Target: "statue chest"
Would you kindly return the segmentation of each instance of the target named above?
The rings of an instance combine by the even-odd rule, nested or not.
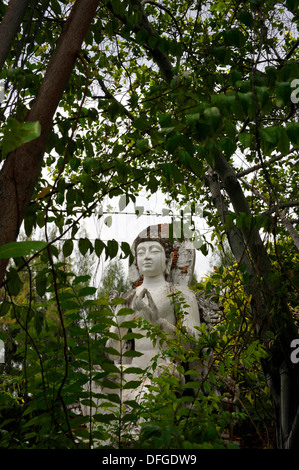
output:
[[[170,323],[174,325],[175,324],[174,307],[172,300],[172,298],[168,296],[172,293],[168,287],[162,287],[155,289],[148,289],[157,308],[159,313],[159,317],[166,319]],[[148,303],[146,298],[144,298],[145,303]]]

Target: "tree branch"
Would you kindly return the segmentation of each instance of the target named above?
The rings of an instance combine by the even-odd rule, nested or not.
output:
[[[259,163],[245,170],[241,171],[236,174],[237,178],[240,178],[244,176],[262,168],[263,168],[263,164],[261,163]],[[263,163],[269,165],[275,162],[280,160],[286,156],[282,154],[278,155]]]
[[[298,233],[292,224],[286,216],[286,214],[287,210],[285,208],[283,211],[279,211],[279,216],[283,224],[293,240],[295,245],[299,252],[299,235]]]
[[[223,187],[229,196],[231,202],[237,215],[244,213],[251,218],[252,214],[248,202],[245,196],[235,173],[231,166],[220,152],[216,157],[215,162],[215,169],[222,181]],[[249,228],[247,224],[243,224],[241,230],[246,244],[255,263],[255,267],[258,273],[263,272],[263,277],[271,272],[271,264],[258,231],[252,224]]]
[[[97,80],[102,89],[105,94],[105,97],[101,99],[106,99],[104,98],[111,100],[115,102],[121,107],[128,118],[129,118],[132,122],[135,118],[131,112],[121,103],[116,99],[108,89],[105,84],[103,80],[99,78],[97,78]]]
[[[141,3],[139,0],[131,0],[131,4],[137,8],[140,15],[140,19],[138,23],[133,28],[133,32],[138,33],[142,28],[148,33],[148,37],[146,40],[146,48],[158,66],[163,77],[167,83],[170,83],[174,75],[173,68],[171,63],[167,54],[160,49],[156,44],[152,45],[150,43],[150,39],[157,38],[157,36],[149,21]],[[112,2],[108,0],[107,6],[114,16],[120,20],[123,24],[127,25],[127,18],[126,13],[122,14],[115,12]]]
[[[187,48],[183,40],[183,36],[178,23],[175,17],[169,9],[164,6],[153,0],[142,0],[141,3],[142,7],[146,4],[151,4],[161,9],[167,13],[172,19],[175,24],[185,50],[187,50]]]
[[[246,247],[244,243],[243,237],[239,229],[236,225],[231,224],[231,225],[227,223],[227,217],[229,213],[228,209],[226,205],[223,197],[221,193],[220,183],[216,174],[213,174],[211,170],[206,177],[206,180],[209,186],[213,200],[214,205],[216,208],[221,218],[221,221],[223,225],[227,224],[227,233],[228,240],[231,250],[235,257],[238,264],[245,263],[247,272],[252,274],[252,265],[249,259]]]
[[[290,49],[286,55],[282,62],[279,66],[278,68],[281,69],[286,61],[288,60],[299,46],[299,39],[297,39],[297,40]]]
[[[21,23],[25,14],[26,10],[30,0],[10,0],[8,4],[7,9],[3,18],[0,24],[0,72],[1,72],[7,56],[13,44],[15,38],[20,28]]]
[[[277,212],[277,210],[282,209],[299,206],[299,200],[291,200],[293,201],[284,202],[275,204],[271,206],[268,210],[261,213],[261,217],[262,216],[268,215],[272,213]]]
[[[273,206],[268,210],[262,213],[261,216],[271,215],[272,212],[276,212],[282,223],[286,229],[289,233],[294,242],[294,243],[299,251],[299,236],[297,230],[293,226],[294,223],[296,223],[296,220],[291,220],[286,217],[286,209],[289,207],[299,206],[299,200],[297,201],[290,201],[283,203],[279,203]],[[251,186],[248,182],[240,178],[243,184],[256,196],[262,199],[265,203],[269,204],[269,201],[261,194],[253,188]],[[284,211],[279,211],[279,208],[284,208]]]

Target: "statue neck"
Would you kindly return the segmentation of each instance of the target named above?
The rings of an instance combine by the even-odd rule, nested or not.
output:
[[[161,275],[149,277],[151,276],[144,277],[142,285],[145,288],[151,289],[155,289],[163,286],[167,283],[166,282],[164,274],[159,274]]]

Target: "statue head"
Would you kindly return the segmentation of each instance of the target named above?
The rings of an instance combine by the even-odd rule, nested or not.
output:
[[[129,277],[132,283],[132,288],[136,287],[142,283],[142,276],[138,268],[137,253],[137,247],[144,242],[156,242],[163,247],[163,251],[165,256],[165,277],[168,282],[175,284],[190,285],[192,280],[195,258],[195,251],[192,246],[190,250],[188,239],[182,242],[175,238],[170,236],[170,233],[174,233],[169,224],[159,224],[155,225],[152,225],[142,230],[134,241],[131,248],[135,259],[134,262],[129,265]]]
[[[173,246],[169,240],[160,237],[158,238],[137,238],[135,246],[135,258],[138,270],[141,275],[151,277],[163,274],[166,278],[170,271],[173,259]]]

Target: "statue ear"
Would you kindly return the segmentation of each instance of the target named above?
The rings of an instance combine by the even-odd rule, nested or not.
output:
[[[174,256],[174,253],[172,252],[166,262],[166,267],[165,274],[168,276],[170,273],[171,268]]]

